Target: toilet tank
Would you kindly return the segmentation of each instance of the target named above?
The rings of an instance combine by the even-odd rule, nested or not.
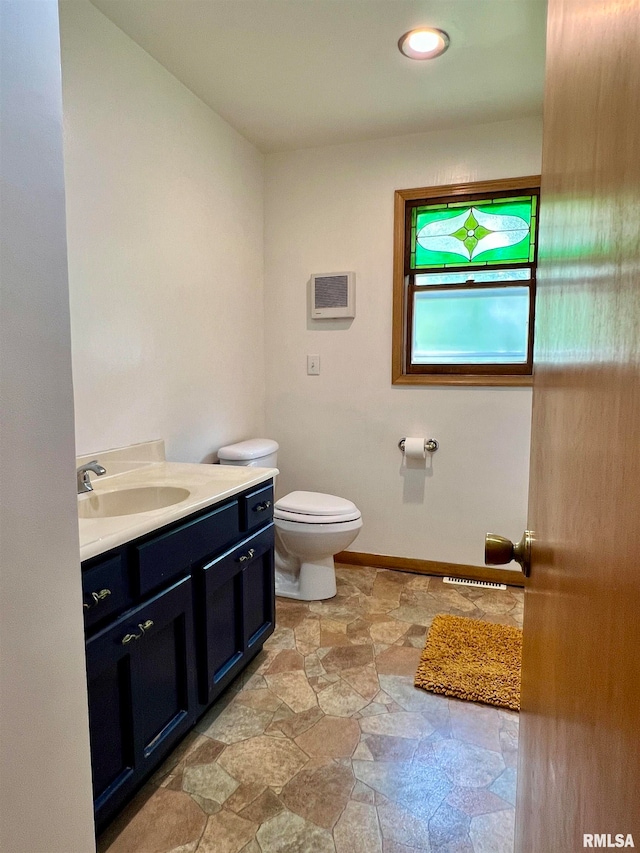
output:
[[[277,453],[279,446],[277,442],[271,439],[255,438],[232,444],[220,448],[217,454],[221,464],[230,465],[260,467],[277,467]]]

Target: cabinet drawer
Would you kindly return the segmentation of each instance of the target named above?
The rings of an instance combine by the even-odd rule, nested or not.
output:
[[[122,554],[118,554],[91,566],[82,572],[83,608],[86,629],[93,626],[107,617],[127,608],[132,603],[132,598],[128,574]]]
[[[240,504],[243,530],[248,531],[270,522],[273,516],[273,486],[271,482],[269,484],[240,498]]]
[[[240,535],[238,504],[234,501],[197,518],[173,530],[135,547],[137,568],[138,594],[143,595],[185,572],[191,565],[221,550]]]
[[[243,540],[230,549],[202,567],[202,571],[212,584],[219,584],[224,582],[238,571],[246,567],[251,560],[261,555],[274,546],[274,528],[271,524],[267,529]]]

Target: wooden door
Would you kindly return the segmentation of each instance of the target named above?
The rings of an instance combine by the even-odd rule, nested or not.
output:
[[[521,735],[516,827],[517,853],[571,853],[589,846],[607,846],[632,833],[636,849],[640,840],[640,0],[549,0],[547,75],[546,80],[529,527],[535,534],[532,571],[525,602]]]

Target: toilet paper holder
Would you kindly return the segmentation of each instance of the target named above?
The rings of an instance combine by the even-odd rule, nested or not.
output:
[[[432,453],[438,450],[439,446],[439,442],[437,440],[430,438],[432,439],[425,439],[424,444],[424,448],[426,452]],[[405,444],[405,438],[402,438],[398,443],[398,447],[404,454]]]

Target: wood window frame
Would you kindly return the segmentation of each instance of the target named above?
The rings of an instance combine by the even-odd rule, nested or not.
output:
[[[471,367],[464,365],[425,365],[418,368],[410,363],[409,355],[413,289],[409,283],[408,260],[410,233],[407,212],[416,202],[449,199],[464,200],[464,196],[491,197],[507,196],[515,191],[530,190],[540,192],[540,175],[532,175],[518,178],[399,190],[395,192],[394,211],[393,310],[392,335],[392,385],[473,385],[496,386],[530,386],[532,382],[532,364],[534,329],[535,287],[537,252],[533,264],[513,264],[514,268],[531,265],[529,331],[529,362],[525,365],[479,365]],[[540,207],[538,203],[536,223],[537,229]],[[424,272],[438,272],[432,268]],[[450,267],[449,272],[457,271]]]

